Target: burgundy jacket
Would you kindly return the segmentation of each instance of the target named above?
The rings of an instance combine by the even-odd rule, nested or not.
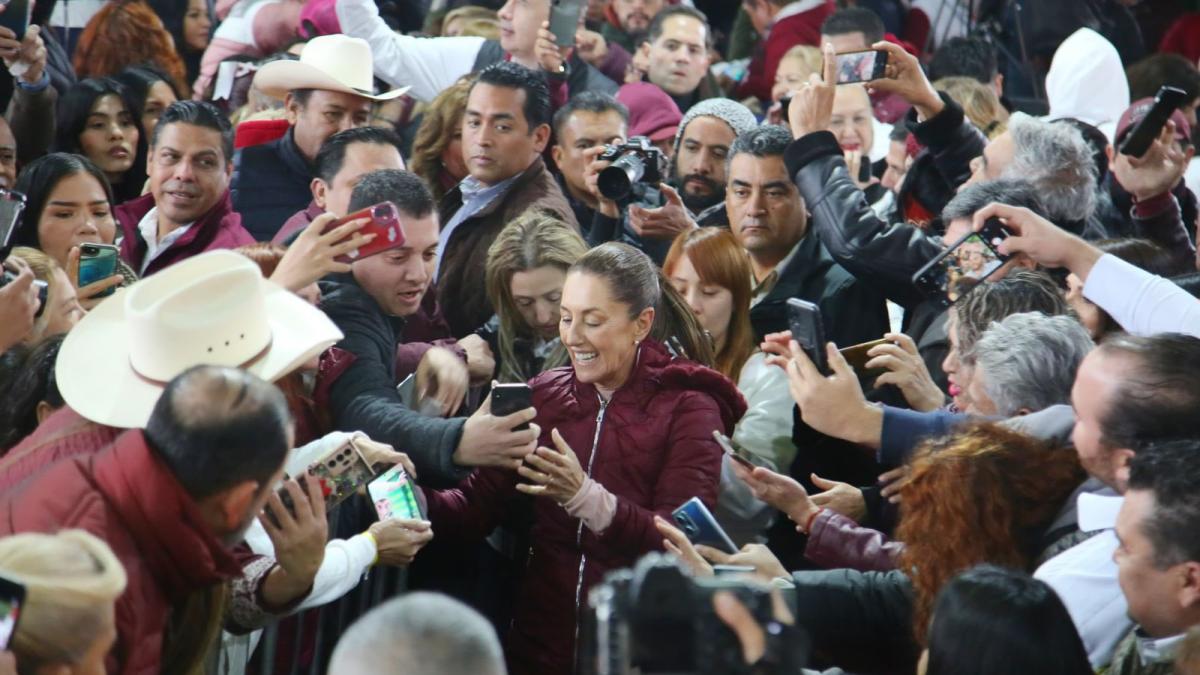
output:
[[[209,250],[234,248],[255,243],[254,238],[243,228],[240,214],[233,211],[230,194],[227,190],[213,208],[199,218],[186,233],[153,261],[141,276],[148,276],[171,265]],[[137,272],[141,273],[141,267],[148,248],[138,229],[139,222],[155,205],[153,194],[147,194],[123,204],[115,208],[115,215],[122,229],[121,256]]]
[[[812,522],[804,554],[809,560],[826,569],[850,568],[862,571],[889,571],[897,568],[896,561],[904,549],[904,543],[891,540],[881,532],[859,525],[851,519],[829,509],[823,509]]]
[[[760,48],[750,62],[746,79],[737,88],[737,99],[755,97],[765,102],[771,101],[771,93],[779,63],[786,52],[796,45],[820,46],[821,24],[836,8],[833,0],[821,0],[808,2],[810,8],[774,22]]]
[[[715,507],[723,452],[711,436],[714,429],[729,433],[745,411],[745,402],[733,383],[714,371],[687,360],[674,360],[661,344],[645,341],[631,379],[603,406],[594,386],[579,382],[570,366],[547,371],[531,381],[537,423],[543,431],[538,444],[552,447],[551,432],[556,427],[588,473],[618,499],[614,518],[602,534],[595,534],[550,499],[536,499],[531,550],[506,648],[512,675],[569,675],[572,671],[577,622],[589,591],[608,571],[630,566],[644,553],[661,549],[662,538],[653,524],[653,515],[665,516],[692,497],[698,497],[711,508]],[[517,473],[500,469],[479,469],[453,490],[428,491],[431,517],[437,532],[481,539],[503,519],[506,505],[516,493]]]
[[[68,406],[64,405],[48,417],[29,435],[0,458],[0,494],[4,494],[31,476],[62,460],[84,455],[92,455],[112,444],[124,430],[97,424],[84,418]]]
[[[312,201],[305,209],[298,211],[286,220],[281,228],[271,239],[271,243],[287,246],[290,239],[300,231],[307,228],[317,217],[325,213],[325,210]]]
[[[0,535],[22,532],[53,532],[67,528],[83,529],[107,542],[123,565],[128,576],[128,587],[116,603],[117,642],[109,658],[108,672],[124,675],[157,675],[171,606],[195,591],[201,590],[241,574],[242,568],[235,556],[209,531],[193,501],[162,462],[150,450],[141,431],[124,432],[114,445],[100,453],[62,461],[0,497]]]

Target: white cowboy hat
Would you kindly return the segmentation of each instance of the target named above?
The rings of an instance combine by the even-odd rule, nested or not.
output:
[[[378,101],[392,100],[406,93],[410,87],[404,87],[376,95],[374,89],[372,52],[366,40],[339,34],[314,37],[305,45],[298,60],[280,60],[271,62],[258,69],[252,84],[265,94],[277,99],[284,99],[289,91],[301,89],[315,89],[342,92]]]
[[[56,362],[57,383],[64,401],[82,416],[102,425],[125,428],[144,428],[167,381],[191,367],[204,364],[239,367],[270,382],[288,374],[341,339],[343,334],[324,313],[289,291],[263,278],[259,266],[244,256],[229,250],[216,250],[192,257],[119,291],[92,310],[67,334]]]

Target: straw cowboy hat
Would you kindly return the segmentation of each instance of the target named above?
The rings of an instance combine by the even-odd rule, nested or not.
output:
[[[365,40],[339,34],[315,37],[304,46],[298,61],[282,60],[270,62],[258,70],[253,81],[254,86],[267,95],[277,99],[284,99],[289,91],[301,89],[315,89],[341,92],[379,101],[392,100],[406,93],[410,87],[404,87],[376,95],[374,91],[373,64],[371,49]]]
[[[248,258],[228,250],[216,250],[192,257],[117,292],[90,312],[66,335],[56,363],[57,383],[64,401],[85,418],[103,425],[125,428],[144,428],[166,383],[187,369],[202,364],[238,367],[271,382],[293,371],[344,337],[325,314],[288,290],[264,279],[258,266]]]

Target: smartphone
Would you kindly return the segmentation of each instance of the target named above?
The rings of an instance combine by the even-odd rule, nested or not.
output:
[[[327,511],[331,510],[375,477],[374,467],[365,459],[351,440],[328,451],[307,467],[306,473],[297,479],[302,489],[307,490],[307,479],[319,480]],[[286,487],[281,486],[276,492],[288,512],[294,512],[294,503]]]
[[[718,430],[714,430],[712,434],[715,440],[730,457],[751,471],[758,467],[764,467],[774,471],[776,468],[773,463],[754,454]]]
[[[7,650],[17,626],[20,616],[20,611],[25,599],[25,590],[24,586],[12,580],[0,576],[0,650]]]
[[[967,234],[933,259],[913,275],[913,282],[925,295],[947,307],[959,300],[1001,267],[1010,257],[999,253],[998,244],[1013,233],[997,218],[987,219],[981,231]]]
[[[30,23],[33,4],[30,0],[10,0],[4,4],[4,10],[0,14],[0,25],[8,28],[13,31],[16,40],[20,40],[24,37]]]
[[[1153,141],[1157,138],[1175,110],[1188,101],[1188,94],[1181,89],[1164,85],[1158,90],[1151,108],[1132,130],[1127,133],[1119,148],[1121,154],[1140,158],[1148,151]]]
[[[883,78],[888,59],[888,52],[880,50],[864,50],[836,54],[836,84],[845,84],[867,82]]]
[[[825,350],[826,341],[820,311],[816,305],[798,298],[792,298],[787,301],[789,320],[792,337],[801,347],[822,374],[829,374]]]
[[[367,485],[368,492],[381,521],[393,518],[425,520],[425,511],[416,488],[403,466],[397,464]]]
[[[561,48],[574,46],[576,33],[579,27],[579,20],[581,12],[586,4],[584,0],[552,0],[549,23],[549,29],[555,36],[556,45]]]
[[[391,202],[383,202],[353,213],[334,221],[326,228],[326,232],[354,220],[369,218],[369,222],[358,232],[362,234],[373,233],[377,235],[374,240],[364,246],[336,258],[340,262],[348,264],[385,251],[403,246],[406,240],[396,206]]]
[[[860,377],[875,377],[884,373],[886,369],[881,368],[867,369],[866,364],[872,359],[867,353],[876,346],[890,343],[889,339],[880,339],[855,345],[839,350],[839,352]]]
[[[532,391],[528,384],[520,383],[509,383],[507,384],[498,384],[493,387],[491,394],[491,412],[494,417],[506,416],[532,407]],[[527,422],[515,428],[515,430],[525,430],[529,428],[529,423]]]
[[[85,243],[80,245],[80,252],[78,276],[79,287],[83,287],[95,282],[106,279],[116,274],[118,269],[119,251],[117,246],[103,244]],[[97,297],[105,297],[115,293],[116,287],[111,287]]]
[[[731,576],[753,575],[756,571],[753,566],[739,565],[713,565],[713,572],[716,577]]]
[[[0,260],[6,259],[11,247],[11,236],[21,222],[21,218],[26,202],[26,196],[19,192],[0,189]],[[4,16],[4,12],[0,12],[0,17]]]
[[[693,497],[672,512],[672,518],[692,543],[709,546],[730,554],[738,553],[738,549],[721,527],[708,509],[697,497]]]

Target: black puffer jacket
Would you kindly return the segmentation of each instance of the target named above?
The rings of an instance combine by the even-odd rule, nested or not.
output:
[[[465,420],[426,417],[404,406],[396,389],[395,372],[396,345],[402,340],[404,319],[386,315],[372,297],[348,275],[341,275],[334,281],[321,283],[323,298],[321,307],[346,336],[336,346],[352,354],[356,359],[329,387],[330,412],[336,429],[364,432],[374,440],[389,444],[412,457],[423,483],[436,487],[454,485],[471,471],[455,464],[452,456],[459,442]]]

